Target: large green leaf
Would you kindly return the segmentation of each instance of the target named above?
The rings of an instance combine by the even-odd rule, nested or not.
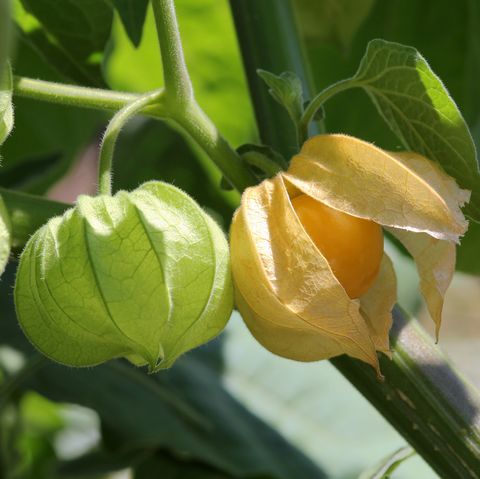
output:
[[[458,108],[438,77],[434,74],[425,60],[415,48],[381,40],[373,40],[368,45],[367,50],[353,79],[352,85],[362,87],[368,94],[387,123],[406,148],[422,154],[439,164],[465,188],[472,190],[471,200],[465,211],[473,218],[480,222],[480,179],[475,146],[467,125]]]
[[[101,69],[103,53],[109,38],[113,14],[111,6],[103,0],[64,0],[60,2],[52,0],[21,0],[22,4],[26,10],[38,20],[42,26],[45,34],[39,39],[37,46],[44,54],[47,60],[53,64],[59,70],[66,73],[69,78],[80,83],[98,86],[104,85]]]
[[[95,477],[117,471],[124,470],[130,467],[135,467],[135,465],[142,461],[147,457],[150,457],[151,452],[134,451],[126,453],[111,453],[101,450],[95,450],[71,460],[62,462],[58,465],[57,470],[63,479],[69,478],[88,477]]]

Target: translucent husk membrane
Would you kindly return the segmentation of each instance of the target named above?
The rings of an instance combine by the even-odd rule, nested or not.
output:
[[[122,191],[112,197],[104,195],[93,197],[81,196],[74,207],[61,216],[52,219],[31,237],[20,259],[15,290],[15,300],[19,322],[26,335],[41,352],[52,359],[71,366],[92,366],[116,357],[125,357],[138,365],[148,364],[151,371],[169,367],[179,355],[209,340],[221,331],[229,318],[233,305],[233,295],[227,242],[220,228],[189,196],[173,186],[159,182],[150,182],[129,193]]]

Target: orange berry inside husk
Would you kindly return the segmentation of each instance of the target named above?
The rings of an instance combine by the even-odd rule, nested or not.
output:
[[[380,225],[372,221],[356,217],[329,207],[307,195],[303,194],[291,200],[293,207],[305,230],[319,250],[329,263],[334,274],[347,293],[350,298],[355,299],[363,295],[372,285],[379,271],[383,253],[383,234]]]

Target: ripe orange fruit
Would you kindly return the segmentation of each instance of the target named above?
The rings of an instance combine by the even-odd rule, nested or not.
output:
[[[329,263],[334,274],[351,299],[358,298],[364,294],[374,282],[379,270],[383,254],[383,234],[380,225],[370,220],[362,219],[334,209],[318,201],[307,195],[303,194],[290,200],[305,230],[319,250]]]

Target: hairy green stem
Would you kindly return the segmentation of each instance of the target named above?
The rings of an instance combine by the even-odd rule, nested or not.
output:
[[[171,100],[176,108],[181,108],[190,104],[193,100],[193,89],[185,62],[177,21],[175,11],[174,0],[151,0],[156,24],[158,37],[162,60],[165,88],[167,100]]]
[[[309,103],[302,116],[298,129],[298,133],[300,145],[304,143],[308,138],[308,132],[310,124],[313,120],[315,115],[318,111],[328,99],[341,92],[356,87],[357,85],[356,80],[352,79],[346,79],[331,85],[316,95],[314,97]]]
[[[119,134],[126,123],[134,116],[141,112],[147,106],[160,100],[164,90],[159,90],[140,96],[116,113],[109,123],[102,140],[99,157],[99,184],[98,188],[100,194],[111,195],[112,191],[112,164],[115,147]]]
[[[138,112],[156,119],[169,120],[180,127],[181,132],[194,140],[210,157],[234,187],[241,191],[255,182],[253,176],[241,159],[194,100],[182,108],[177,108],[174,101],[167,102],[166,92],[162,102],[154,105],[146,105]],[[20,77],[15,77],[14,82],[14,95],[70,106],[83,107],[111,111],[117,111],[138,99],[140,95],[129,93],[82,87]]]
[[[215,126],[196,103],[192,103],[186,110],[180,113],[172,112],[171,119],[187,133],[197,144],[201,145],[203,149],[219,168],[230,183],[233,186],[240,192],[249,186],[255,185],[256,181],[254,177],[240,157],[220,134]]]
[[[255,182],[254,178],[239,156],[220,134],[215,126],[195,101],[191,82],[185,62],[175,11],[174,0],[151,0],[153,8],[161,53],[165,87],[165,97],[164,101],[168,112],[167,116],[183,129],[190,137],[200,145],[207,154],[216,164],[232,185],[241,191]]]
[[[14,94],[20,96],[37,100],[60,104],[85,108],[91,108],[105,110],[116,111],[138,98],[137,94],[71,85],[16,76],[14,79]]]

